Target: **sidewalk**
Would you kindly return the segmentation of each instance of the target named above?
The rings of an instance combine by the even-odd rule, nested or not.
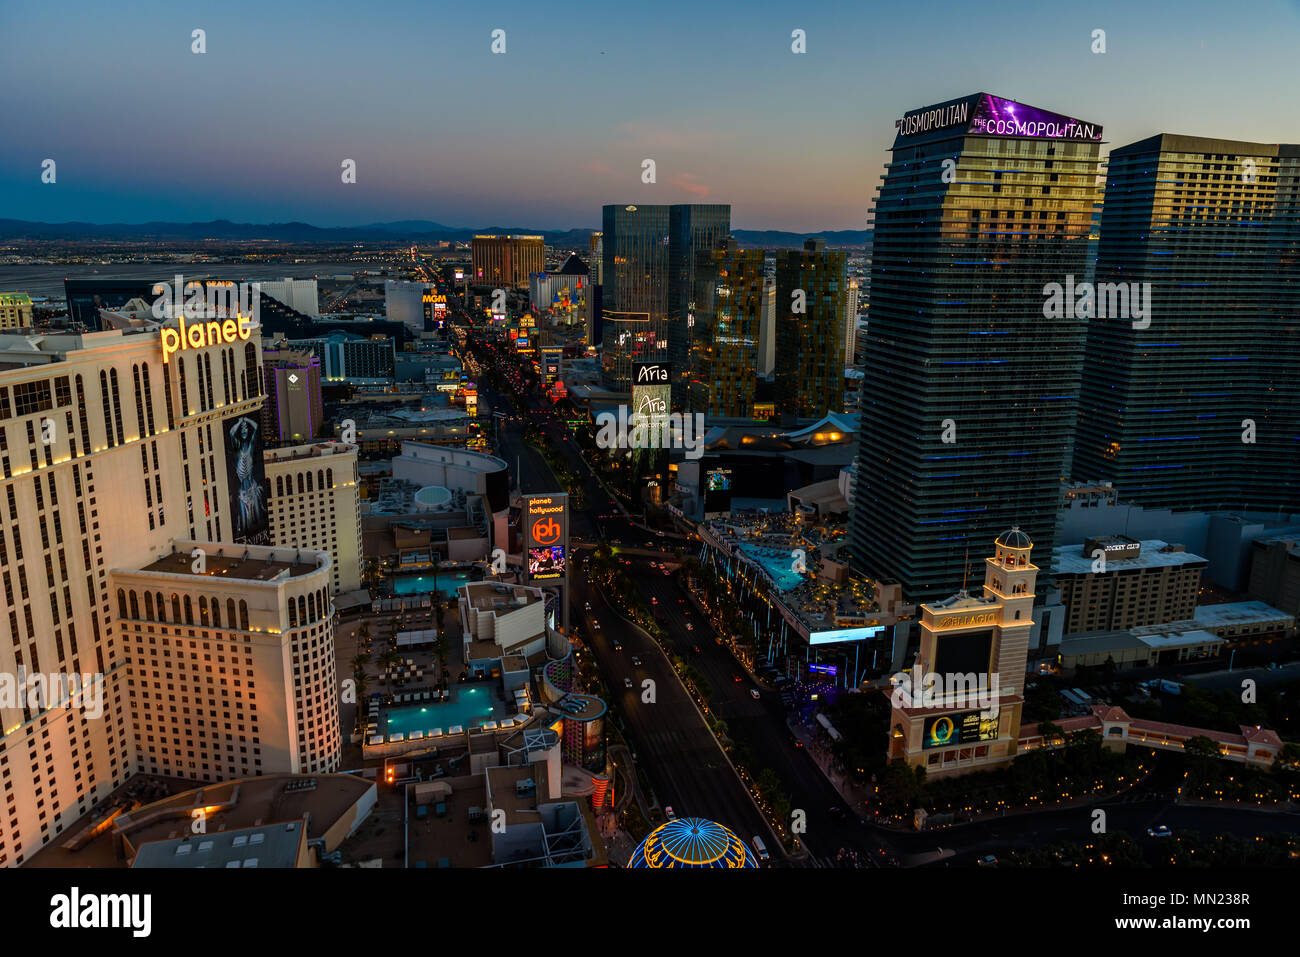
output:
[[[814,731],[807,726],[786,723],[796,739],[804,744],[805,749],[831,784],[848,806],[852,813],[865,819],[863,811],[870,796],[866,788],[853,782],[848,776],[835,771],[831,765],[834,759],[832,754],[818,743]]]

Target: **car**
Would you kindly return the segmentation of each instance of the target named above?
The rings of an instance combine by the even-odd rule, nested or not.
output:
[[[760,699],[760,692],[756,689],[750,689],[750,695],[755,699]]]
[[[590,611],[592,606],[591,605],[590,601],[586,601],[584,607],[586,611]]]
[[[976,862],[980,866],[996,866],[998,862],[996,857],[992,855],[987,855],[981,858]]]
[[[592,619],[592,627],[596,630],[600,630],[601,626],[597,619]]]
[[[633,689],[633,683],[630,678],[624,678],[624,687],[627,689]]]
[[[1148,836],[1155,838],[1167,838],[1172,837],[1172,832],[1168,826],[1164,825],[1160,825],[1155,827],[1151,827],[1147,829]]]
[[[670,820],[675,819],[676,817],[674,810],[671,806],[665,806],[664,811],[666,818]]]
[[[612,646],[614,651],[620,651],[623,649],[623,645],[619,641],[614,641]]]
[[[693,631],[694,626],[692,622],[688,621],[685,626],[687,631]]]
[[[642,666],[642,659],[638,656],[632,656],[631,663],[635,666]]]
[[[733,681],[736,683],[741,683],[743,680],[742,676],[738,674],[733,674]]]
[[[700,654],[701,650],[699,646],[694,646],[693,650],[696,654]]]
[[[846,816],[846,811],[844,807],[839,805],[832,805],[828,810],[828,814],[833,820],[842,821]]]

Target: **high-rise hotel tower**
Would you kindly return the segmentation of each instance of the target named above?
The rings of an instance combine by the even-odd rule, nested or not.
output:
[[[982,93],[909,112],[901,118],[876,208],[851,544],[856,564],[869,575],[898,580],[910,598],[923,600],[947,595],[962,582],[970,553],[978,556],[999,531],[1016,524],[1051,552],[1063,478],[1068,475],[1083,353],[1084,322],[1045,316],[1045,288],[1084,275],[1102,132],[1097,125]]]
[[[1300,504],[1300,147],[1161,134],[1110,152],[1096,273],[1098,302],[1143,296],[1143,313],[1102,316],[1087,322],[1087,350],[1074,465],[1075,477],[1112,482],[1124,502],[1167,508],[1293,510]]]
[[[137,771],[209,781],[276,772],[325,772],[337,769],[341,747],[333,642],[331,553],[269,543],[274,502],[267,500],[260,427],[262,396],[259,329],[230,320],[70,335],[0,335],[0,581],[5,593],[0,619],[0,867],[21,864]],[[338,482],[356,484],[353,470],[339,467]]]
[[[631,388],[632,363],[638,361],[673,362],[672,387],[674,402],[680,402],[682,377],[688,362],[690,316],[695,294],[695,272],[700,252],[721,248],[730,231],[730,205],[682,204],[674,205],[605,205],[602,212],[603,296],[602,381],[609,388],[628,392]]]

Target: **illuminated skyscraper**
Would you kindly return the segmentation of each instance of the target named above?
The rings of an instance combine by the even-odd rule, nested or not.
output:
[[[726,205],[610,206],[603,207],[603,293],[602,376],[606,387],[629,391],[632,361],[674,361],[674,390],[678,389],[687,354],[687,320],[693,299],[696,257],[700,251],[719,248],[730,231],[730,207]]]
[[[700,253],[696,273],[696,291],[693,311],[688,314],[689,353],[683,377],[683,400],[685,409],[711,416],[746,418],[752,415],[758,375],[760,333],[766,297],[764,282],[764,253],[760,250],[740,250],[728,245],[721,250]]]
[[[775,350],[776,407],[778,414],[812,419],[843,411],[844,379],[844,326],[848,293],[846,253],[826,250],[824,240],[808,239],[801,250],[784,250],[777,253],[776,287]]]
[[[329,553],[295,547],[266,548],[273,502],[265,486],[260,421],[264,395],[257,329],[241,337],[234,322],[191,322],[186,336],[176,328],[0,339],[0,573],[7,611],[0,612],[0,676],[86,677],[79,693],[0,699],[0,767],[16,772],[0,776],[0,867],[21,864],[135,773],[152,772],[209,781],[281,771],[334,771],[340,754]]]
[[[471,253],[473,270],[472,285],[510,287],[527,287],[530,274],[545,271],[545,246],[543,236],[511,235],[478,235],[471,239]]]
[[[1111,151],[1096,270],[1098,306],[1129,303],[1126,313],[1087,320],[1087,350],[1073,474],[1112,482],[1125,502],[1175,508],[1294,509],[1300,501],[1300,147],[1163,134]]]
[[[1099,126],[982,93],[909,112],[895,124],[898,130],[876,208],[851,546],[856,563],[868,574],[897,579],[910,599],[947,596],[963,579],[968,551],[979,556],[988,541],[1006,527],[1019,524],[1044,549],[1053,546],[1063,477],[1068,476],[1083,354],[1084,322],[1044,317],[1044,287],[1084,275],[1102,132]]]

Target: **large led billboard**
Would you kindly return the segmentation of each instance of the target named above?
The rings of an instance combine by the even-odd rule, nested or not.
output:
[[[561,493],[524,495],[521,512],[522,535],[529,579],[551,580],[567,577],[568,531],[568,495]]]
[[[566,566],[566,560],[565,547],[561,545],[528,549],[528,574],[531,579],[554,579],[564,577]]]
[[[987,674],[990,670],[993,635],[992,629],[983,629],[978,631],[948,634],[941,632],[936,634],[935,657],[931,670],[940,674]]]
[[[222,422],[222,430],[225,437],[226,469],[233,542],[257,545],[270,544],[268,511],[261,428],[259,419],[246,415],[232,416]]]
[[[860,641],[870,638],[884,630],[884,626],[868,626],[862,627],[846,628],[811,632],[809,636],[809,645],[815,645]]]
[[[704,506],[705,515],[731,511],[732,491],[732,469],[716,468],[705,470]]]
[[[997,740],[999,717],[996,712],[970,711],[956,714],[934,716],[925,720],[923,727],[923,749]]]

